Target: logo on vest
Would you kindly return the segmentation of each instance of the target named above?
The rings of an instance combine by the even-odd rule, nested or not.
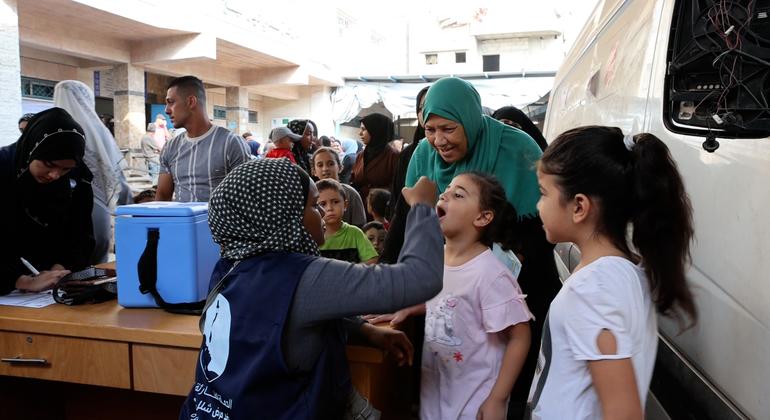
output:
[[[205,377],[210,382],[212,382],[222,375],[226,367],[229,355],[229,350],[231,319],[230,306],[229,302],[223,295],[219,294],[205,312],[205,319],[203,332],[204,338],[204,344],[200,354],[200,364]]]

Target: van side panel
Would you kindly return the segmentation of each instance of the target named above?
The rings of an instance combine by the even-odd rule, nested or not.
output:
[[[661,317],[659,325],[661,332],[672,340],[693,364],[750,417],[770,419],[770,296],[770,139],[719,139],[721,147],[711,155],[700,147],[705,138],[672,133],[663,124],[663,103],[668,42],[675,0],[631,0],[621,4],[614,15],[600,5],[594,14],[604,13],[604,23],[599,25],[590,20],[594,34],[582,33],[580,40],[595,40],[589,45],[576,45],[557,75],[546,120],[545,137],[551,141],[561,132],[580,125],[599,124],[621,127],[625,133],[649,131],[666,142],[679,166],[694,208],[696,240],[692,248],[693,266],[688,275],[695,290],[700,317],[698,325],[680,334],[678,323]]]
[[[571,68],[561,67],[551,96],[546,127],[546,138],[552,140],[559,134],[569,129],[582,125],[602,124],[620,127],[624,132],[639,131],[643,126],[658,29],[660,10],[659,2],[639,1],[626,1],[614,9],[614,13],[606,13],[605,9],[598,7],[590,21],[594,21],[603,15],[605,25],[596,25],[595,31],[598,35],[591,46],[575,46],[570,54],[582,54],[582,57],[567,57],[567,62],[575,63]],[[582,33],[581,38],[590,39],[594,34]]]
[[[697,326],[682,333],[674,320],[660,318],[659,327],[705,375],[748,415],[760,419],[770,419],[770,287],[770,161],[770,139],[719,139],[721,146],[715,153],[708,153],[701,147],[705,137],[692,136],[673,133],[666,128],[663,122],[665,74],[669,36],[667,31],[660,36],[648,109],[648,130],[666,142],[682,173],[693,206],[696,238],[692,248],[692,267],[688,277],[695,289],[700,318]],[[674,1],[668,0],[664,29],[670,28]]]

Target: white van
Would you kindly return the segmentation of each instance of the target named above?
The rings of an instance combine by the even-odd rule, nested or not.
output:
[[[652,391],[673,418],[689,413],[690,418],[745,418],[770,419],[770,137],[770,0],[601,0],[556,76],[545,124],[545,135],[548,140],[573,127],[595,124],[620,127],[625,133],[651,132],[667,143],[681,171],[694,208],[695,238],[689,279],[695,290],[699,313],[698,325],[681,333],[678,324],[664,317],[659,320],[661,339]],[[568,245],[561,245],[557,261],[564,276],[575,266],[580,254]]]

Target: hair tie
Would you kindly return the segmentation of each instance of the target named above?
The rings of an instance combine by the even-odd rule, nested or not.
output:
[[[625,146],[626,147],[628,151],[633,151],[632,150],[636,144],[635,140],[633,135],[629,134],[626,134],[623,139]]]

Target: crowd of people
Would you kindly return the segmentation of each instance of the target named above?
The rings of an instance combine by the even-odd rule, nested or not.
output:
[[[485,116],[479,94],[469,82],[449,76],[419,91],[415,105],[419,125],[411,142],[402,148],[394,143],[394,121],[378,112],[361,118],[358,141],[319,135],[318,124],[307,118],[274,128],[265,142],[213,125],[206,112],[206,92],[200,79],[187,75],[173,80],[167,90],[166,113],[179,134],[171,137],[163,114],[148,125],[141,147],[157,189],[132,197],[122,174],[122,158],[113,139],[95,113],[93,92],[81,82],[65,81],[55,86],[55,108],[19,119],[20,140],[0,150],[1,177],[11,198],[1,219],[13,239],[2,242],[2,291],[50,289],[67,272],[105,261],[111,238],[110,215],[116,205],[147,200],[209,203],[209,225],[222,257],[212,275],[209,298],[201,322],[204,334],[200,361],[221,347],[211,332],[221,332],[220,311],[229,309],[226,366],[197,363],[196,385],[208,387],[205,394],[191,390],[179,418],[212,418],[211,406],[233,418],[249,418],[258,413],[266,418],[378,418],[379,413],[352,387],[344,349],[348,340],[364,340],[393,354],[398,364],[414,366],[408,382],[421,419],[588,418],[642,418],[656,353],[656,312],[696,322],[696,308],[684,277],[692,234],[692,212],[681,178],[665,144],[651,134],[628,135],[613,127],[577,127],[548,142],[522,111],[510,106]],[[563,287],[552,256],[555,242],[575,242],[584,257]],[[29,273],[23,260],[41,269],[39,274]]]

